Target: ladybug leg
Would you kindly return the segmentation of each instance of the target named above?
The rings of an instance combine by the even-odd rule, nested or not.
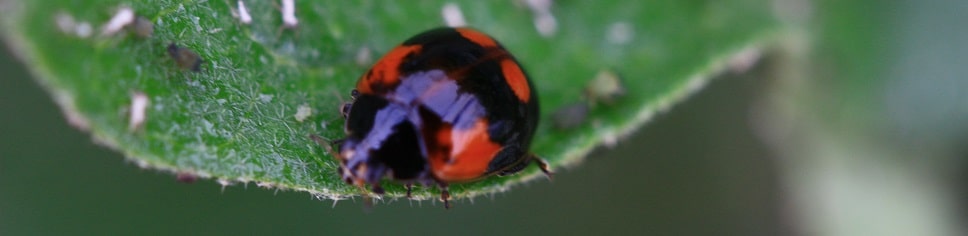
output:
[[[449,201],[450,197],[450,193],[449,193],[447,184],[443,183],[439,183],[439,187],[441,190],[441,200],[443,201],[445,209],[450,209],[451,206]]]
[[[330,141],[320,136],[313,134],[309,136],[314,142],[323,147],[326,151],[335,157],[340,163],[339,167],[337,167],[337,172],[340,176],[342,180],[349,184],[353,184],[353,178],[349,173],[347,169],[343,169],[347,161],[341,157],[339,149],[344,141],[344,139]],[[376,189],[373,190],[376,192]]]
[[[360,192],[364,202],[364,206],[366,210],[372,209],[373,203],[372,197],[368,194],[363,183],[360,180],[354,181],[348,178],[344,177],[344,178],[348,184],[352,184],[355,185]]]
[[[530,154],[533,161],[545,175],[549,180],[552,180],[553,174],[554,173],[549,170],[549,164],[543,159],[534,155],[535,154]]]
[[[377,194],[375,195],[382,196],[385,192],[385,190],[381,187],[379,183],[373,183],[371,189],[372,193]],[[366,204],[367,208],[371,208],[373,204],[372,201],[372,197],[368,197],[371,196],[367,194],[366,197]]]
[[[340,140],[329,141],[322,137],[315,134],[310,134],[309,137],[315,142],[319,145],[323,147],[327,152],[333,155],[338,155],[339,151],[335,148],[333,147],[339,147],[341,146],[344,140],[340,139]]]
[[[310,134],[309,137],[311,139],[319,145],[324,147],[328,151],[331,149],[330,144],[325,138],[315,134]]]
[[[371,189],[372,192],[378,195],[383,195],[385,192],[385,190],[381,187],[379,183],[374,183]]]
[[[407,182],[405,185],[406,191],[407,189],[406,196],[408,198],[412,198],[412,194],[411,196],[413,184],[412,182]]]

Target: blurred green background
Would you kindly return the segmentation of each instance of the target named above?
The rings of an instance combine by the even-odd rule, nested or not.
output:
[[[161,234],[420,234],[435,233],[486,234],[647,234],[670,235],[912,235],[939,235],[964,233],[966,149],[962,146],[968,134],[968,68],[964,65],[968,58],[968,2],[951,0],[903,1],[808,1],[812,13],[806,27],[813,34],[807,80],[792,90],[811,96],[792,98],[790,103],[773,101],[784,91],[782,62],[772,62],[783,56],[771,56],[751,73],[724,76],[613,148],[601,148],[574,169],[559,170],[553,182],[539,180],[494,196],[456,202],[453,210],[445,210],[439,205],[401,200],[388,204],[379,203],[368,213],[359,201],[342,201],[332,207],[332,202],[314,200],[309,194],[261,189],[253,185],[222,188],[208,179],[191,184],[178,183],[173,176],[127,164],[119,154],[93,144],[88,135],[68,126],[56,106],[5,48],[0,61],[0,235]],[[771,140],[771,135],[758,135],[764,118],[776,118],[761,110],[765,102],[793,110],[788,116],[810,116],[797,121],[790,130],[803,132],[805,126],[825,135],[793,135],[802,139]]]

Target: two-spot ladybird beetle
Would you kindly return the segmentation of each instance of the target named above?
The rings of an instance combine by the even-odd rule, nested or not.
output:
[[[363,188],[368,184],[376,195],[384,193],[379,184],[384,176],[405,183],[409,194],[413,183],[426,185],[435,184],[440,188],[445,207],[449,208],[447,184],[475,181],[489,176],[514,174],[534,162],[548,175],[548,164],[528,151],[539,119],[538,98],[531,82],[515,58],[496,41],[483,33],[469,28],[437,28],[414,36],[389,52],[361,77],[352,93],[352,101],[340,109],[346,121],[345,130],[347,137],[334,143],[338,148],[336,156],[340,163],[339,173],[346,182]]]

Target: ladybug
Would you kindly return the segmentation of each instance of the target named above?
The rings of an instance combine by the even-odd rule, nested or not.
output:
[[[340,165],[338,171],[344,181],[362,188],[369,184],[373,193],[384,194],[379,182],[385,177],[405,183],[408,198],[414,183],[425,185],[436,184],[440,189],[445,208],[450,208],[447,184],[471,182],[496,175],[501,176],[517,173],[533,162],[549,177],[548,163],[529,152],[529,148],[538,123],[539,115],[538,97],[532,83],[515,58],[494,39],[485,34],[470,28],[437,28],[416,35],[390,51],[359,79],[351,94],[352,100],[341,107],[341,113],[345,120],[345,139],[334,141],[335,155]]]

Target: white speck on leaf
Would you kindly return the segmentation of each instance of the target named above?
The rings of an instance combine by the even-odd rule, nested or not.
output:
[[[75,27],[76,23],[72,15],[64,12],[58,12],[55,17],[55,21],[57,25],[59,30],[64,33],[68,33],[73,34],[75,33]]]
[[[540,35],[544,37],[550,37],[554,35],[557,31],[557,21],[551,12],[551,9],[553,1],[551,0],[526,0],[525,2],[534,15],[534,24],[536,28]]]
[[[86,38],[91,36],[93,32],[93,28],[90,23],[86,22],[79,22],[75,27],[75,33],[78,37],[82,38]]]
[[[76,36],[82,38],[86,38],[91,36],[93,29],[90,23],[86,22],[76,22],[73,16],[64,12],[60,12],[55,15],[55,22],[59,30],[64,33]]]
[[[591,81],[589,81],[585,87],[584,92],[589,100],[596,103],[601,102],[608,104],[612,103],[617,99],[626,93],[625,87],[622,84],[621,80],[617,74],[610,70],[600,70]]]
[[[466,26],[467,24],[465,20],[464,16],[461,10],[457,4],[450,2],[444,5],[441,11],[441,13],[444,19],[445,24],[450,27],[457,27]]]
[[[295,5],[294,0],[281,0],[282,7],[281,5],[282,20],[285,27],[290,28],[294,28],[298,26],[298,20],[295,15]]]
[[[252,19],[243,1],[239,0],[237,3],[238,11],[239,15],[239,19],[242,24],[246,24],[246,25],[251,23]]]
[[[622,45],[626,44],[630,42],[634,39],[634,30],[631,24],[627,22],[615,22],[609,26],[607,33],[606,38],[608,42],[613,44]]]
[[[196,29],[196,32],[202,32],[203,30],[203,29],[199,23],[200,17],[194,16],[192,16],[191,19]]]
[[[542,36],[547,37],[553,36],[557,30],[557,21],[552,15],[548,14],[546,15],[542,15],[538,16],[534,19],[534,23],[537,30]]]
[[[131,96],[131,102],[129,110],[129,125],[128,127],[129,131],[134,131],[140,129],[144,124],[146,120],[146,111],[148,106],[150,102],[148,97],[145,93],[140,91],[135,91]]]
[[[215,130],[214,129],[214,125],[213,123],[206,119],[202,119],[203,124],[206,132],[210,134],[216,134]],[[200,147],[205,148],[207,148],[208,147],[204,145],[200,145]]]
[[[129,7],[120,7],[113,17],[102,27],[101,35],[104,36],[113,35],[122,30],[126,26],[134,22],[135,18],[135,14],[133,10]]]
[[[260,101],[267,103],[271,102],[273,98],[273,95],[265,94],[259,94],[259,97]]]
[[[358,66],[366,66],[372,63],[372,54],[371,50],[367,47],[361,47],[357,52],[355,59],[356,62]]]
[[[160,111],[164,109],[164,105],[160,103],[155,103],[155,106],[154,104],[153,108],[155,111]]]
[[[304,103],[297,108],[297,111],[294,117],[298,122],[302,122],[307,118],[312,115],[313,110],[312,109],[309,105]]]

